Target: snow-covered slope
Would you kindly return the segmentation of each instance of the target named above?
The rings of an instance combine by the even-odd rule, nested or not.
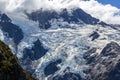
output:
[[[70,20],[70,24],[69,21],[68,21],[71,16],[71,14],[67,14],[62,17],[58,14],[56,19],[56,17],[49,20],[48,21],[49,17],[48,15],[43,15],[48,17],[46,18],[50,25],[51,26],[47,29],[40,29],[39,25],[41,25],[39,20],[44,23],[42,26],[47,24],[49,24],[43,21],[44,17],[37,20],[30,20],[28,16],[23,13],[22,12],[17,14],[15,13],[7,13],[7,14],[12,20],[11,24],[12,23],[19,26],[23,32],[24,37],[17,46],[17,50],[15,51],[13,44],[13,43],[9,41],[11,40],[8,36],[4,35],[4,33],[2,30],[0,31],[1,37],[0,37],[4,42],[10,46],[13,51],[18,57],[23,67],[24,68],[32,73],[33,75],[34,76],[40,80],[52,80],[52,78],[54,78],[59,75],[63,75],[69,72],[73,74],[78,77],[77,75],[78,75],[82,78],[86,78],[86,73],[83,71],[89,67],[89,63],[87,66],[86,63],[87,62],[83,57],[86,52],[87,51],[93,48],[96,48],[96,52],[90,55],[91,56],[95,54],[100,55],[102,50],[108,43],[113,42],[120,44],[120,34],[119,30],[115,29],[108,25],[103,22],[104,26],[100,24],[99,25],[100,21],[98,19],[94,18],[88,14],[87,15],[86,17],[86,13],[79,15],[80,14],[84,12],[78,11],[76,15],[72,14],[72,18]],[[71,4],[70,0],[62,1],[64,0],[61,0],[62,5],[67,2]],[[95,21],[97,20],[96,24],[92,24],[86,23],[86,21],[92,23],[94,23],[94,19]],[[37,19],[39,18],[38,16],[42,16],[38,13]],[[70,12],[75,9],[72,8],[72,10],[70,10]],[[50,13],[49,13],[49,9],[47,14],[52,14]],[[68,20],[64,19],[66,16]],[[79,23],[76,23],[76,19],[77,21]],[[100,35],[98,36],[96,38],[96,35]],[[51,67],[55,67],[55,69],[53,68]],[[73,0],[71,0],[71,1],[75,1]],[[14,34],[16,33],[15,31]],[[41,51],[44,50],[46,51]],[[53,66],[48,66],[51,65]]]
[[[79,74],[83,78],[84,78],[86,74],[82,71],[87,67],[88,67],[84,58],[83,59],[83,54],[88,50],[94,47],[97,48],[97,53],[100,54],[100,53],[106,44],[112,41],[116,42],[119,44],[120,44],[119,40],[120,38],[119,33],[120,32],[114,29],[109,26],[106,26],[104,27],[100,25],[89,25],[85,24],[81,26],[78,24],[73,24],[73,26],[71,24],[68,24],[68,26],[74,28],[63,28],[65,27],[60,28],[57,26],[57,22],[52,22],[52,27],[47,30],[40,30],[39,27],[37,31],[37,27],[33,25],[34,26],[26,27],[28,23],[32,24],[36,23],[29,20],[24,20],[24,23],[27,23],[25,26],[22,21],[19,21],[19,18],[15,18],[17,19],[13,19],[13,21],[17,21],[22,22],[22,26],[21,23],[19,23],[17,24],[23,27],[21,27],[24,32],[24,37],[23,39],[18,46],[17,56],[18,56],[24,68],[25,68],[29,71],[33,72],[33,75],[40,79],[41,80],[47,79],[49,77],[51,78],[59,74],[63,74],[67,67],[70,67],[70,72]],[[39,58],[35,60],[31,61],[24,59],[23,60],[24,54],[24,49],[27,48],[31,50],[32,47],[34,47],[34,42],[35,42],[39,39],[42,44],[44,48],[48,50],[46,54]],[[52,61],[53,62],[61,58],[62,62],[58,64],[58,65],[60,69],[53,74],[49,75],[46,77],[45,78],[44,70],[48,64],[49,65]],[[89,36],[95,32],[97,32],[100,36],[96,39],[93,42],[92,39],[92,35],[91,37]],[[62,23],[66,23],[63,21],[59,22],[64,26],[66,26]],[[41,54],[41,52],[37,53],[40,54]],[[52,28],[55,27],[56,25],[56,28]],[[78,26],[76,27],[74,27],[74,26]],[[28,56],[31,54],[27,53],[29,54]],[[24,63],[27,62],[27,64]],[[33,52],[34,54],[34,51]],[[28,63],[29,62],[31,63]]]
[[[119,40],[120,38],[119,33],[120,35],[119,31],[113,29],[108,27],[105,28],[100,26],[95,26],[88,25],[75,29],[69,29],[65,28],[57,29],[50,29],[45,31],[41,31],[37,33],[29,35],[29,37],[21,42],[18,49],[23,50],[21,46],[25,46],[30,48],[34,42],[38,39],[43,43],[43,46],[49,51],[43,57],[37,60],[33,61],[32,62],[31,64],[33,69],[35,69],[34,75],[35,75],[41,80],[41,78],[45,79],[43,78],[44,74],[44,68],[52,61],[54,61],[58,59],[62,59],[62,63],[60,65],[59,63],[60,69],[59,71],[55,73],[55,75],[60,74],[62,74],[64,70],[68,67],[70,67],[71,71],[71,72],[76,73],[80,73],[83,78],[85,74],[81,71],[86,67],[85,62],[85,60],[83,58],[83,54],[89,49],[94,47],[97,48],[97,52],[99,55],[101,51],[107,43],[110,43],[111,41],[118,42],[116,43],[120,44]],[[93,41],[91,41],[92,38],[88,37],[95,31],[97,31],[99,33],[100,37],[97,39]],[[22,53],[17,54],[19,55],[19,54],[21,55]],[[29,46],[25,45],[28,44]]]

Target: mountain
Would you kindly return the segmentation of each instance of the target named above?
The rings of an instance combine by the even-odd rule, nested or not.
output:
[[[16,53],[17,56],[21,65],[24,69],[28,71],[36,78],[40,80],[94,80],[119,80],[119,55],[120,49],[119,45],[120,43],[120,39],[119,26],[108,24],[93,17],[89,14],[87,13],[83,10],[79,8],[67,9],[65,8],[59,11],[55,10],[47,10],[41,9],[36,11],[30,12],[25,11],[14,15],[11,13],[1,14],[0,23],[1,27],[0,32],[1,37],[0,38],[2,40],[11,48],[13,53]],[[13,39],[11,42],[11,38]],[[110,76],[113,75],[113,77]]]
[[[0,28],[4,33],[5,37],[6,35],[7,37],[12,39],[12,41],[16,44],[14,45],[18,45],[23,38],[23,33],[21,29],[19,28],[20,27],[12,23],[12,20],[5,14],[1,14],[0,17]]]
[[[109,43],[103,48],[103,49],[99,55],[93,53],[97,52],[96,51],[96,48],[91,49],[84,54],[84,58],[86,59],[87,63],[87,65],[91,66],[87,69],[86,73],[88,74],[87,79],[94,80],[119,80],[120,78],[120,74],[118,70],[120,69],[119,67],[120,63],[119,62],[120,58],[119,60],[120,51],[120,47],[117,43],[113,42]]]
[[[51,27],[51,25],[50,21],[56,19],[57,20],[61,19],[69,24],[72,23],[80,24],[81,25],[85,23],[86,24],[95,25],[99,24],[103,26],[108,25],[105,23],[100,21],[100,20],[93,17],[85,12],[81,9],[79,8],[75,8],[77,9],[73,9],[71,12],[71,13],[66,9],[64,9],[59,13],[53,10],[41,10],[43,9],[30,13],[31,14],[27,13],[26,14],[30,20],[37,21],[39,22],[39,27],[42,29],[47,29]],[[60,24],[59,26],[61,26]]]
[[[35,79],[30,75],[32,74],[30,74],[21,67],[18,61],[18,57],[17,59],[16,55],[13,54],[8,46],[1,41],[0,42],[0,80],[37,80]]]

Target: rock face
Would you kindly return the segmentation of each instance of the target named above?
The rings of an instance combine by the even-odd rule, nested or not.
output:
[[[24,59],[28,58],[32,60],[36,60],[44,56],[48,50],[46,48],[45,50],[42,44],[42,43],[38,40],[34,42],[34,46],[30,49],[25,48],[23,54],[24,52],[24,58],[23,56]]]
[[[91,49],[84,54],[83,58],[86,59],[86,64],[90,64],[95,61],[95,59],[96,55],[91,55],[91,54],[96,52],[97,49],[95,48],[93,48]]]
[[[56,60],[58,61],[52,62],[46,66],[44,70],[44,74],[47,76],[51,74],[53,74],[60,69],[56,66],[62,62],[61,59]]]
[[[5,14],[1,14],[3,15],[0,15],[1,16],[0,20],[2,21],[0,22],[12,22],[12,20]]]
[[[38,40],[34,42],[34,44],[31,49],[27,48],[25,48],[23,52],[23,56],[21,60],[22,60],[22,65],[27,67],[24,68],[32,73],[33,71],[34,73],[34,69],[31,69],[32,61],[38,60],[39,59],[45,55],[47,53],[48,49],[45,49],[39,39]]]
[[[120,80],[120,71],[119,73],[120,67],[120,59],[119,61],[116,65],[110,72],[108,75],[107,80]]]
[[[92,37],[92,41],[93,41],[98,38],[99,38],[100,35],[96,32],[94,32],[88,37]]]
[[[85,73],[89,76],[85,77],[87,78],[86,80],[90,79],[91,80],[120,80],[120,71],[119,73],[120,67],[120,47],[117,43],[113,42],[112,42],[108,44],[103,48],[103,49],[100,55],[92,55],[92,56],[90,55],[96,52],[96,50],[94,49],[92,49],[85,53],[84,58],[85,58],[87,62],[86,64],[89,65],[89,69],[88,70],[87,69]]]
[[[19,64],[17,57],[11,53],[11,50],[7,47],[9,46],[7,46],[2,42],[0,40],[0,80],[36,80],[30,75],[32,74],[30,74],[24,70],[22,68]]]
[[[2,14],[1,17],[0,22],[0,26],[1,30],[5,33],[3,34],[9,38],[12,38],[13,41],[17,46],[23,38],[24,37],[23,34],[22,30],[19,28],[20,27],[12,23],[11,19],[5,14]]]
[[[75,23],[80,24],[80,22],[87,24],[94,25],[98,24],[103,25],[107,25],[107,24],[103,22],[99,22],[99,19],[97,19],[88,14],[81,9],[79,8],[76,9],[71,12],[71,15],[67,9],[64,9],[59,13],[53,10],[54,11],[46,10],[48,11],[42,10],[40,10],[35,12],[29,13],[31,14],[26,13],[26,14],[30,20],[37,21],[39,22],[39,27],[42,29],[47,29],[51,27],[51,25],[50,20],[57,19],[55,20],[59,19],[63,19],[63,21],[70,23]]]

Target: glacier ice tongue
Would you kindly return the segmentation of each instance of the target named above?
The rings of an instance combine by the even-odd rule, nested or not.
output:
[[[15,24],[20,25],[20,26],[24,33],[24,38],[18,46],[18,51],[17,55],[19,59],[22,58],[24,48],[31,48],[36,40],[39,39],[43,45],[44,48],[48,48],[49,50],[46,54],[46,55],[39,59],[34,61],[32,61],[31,69],[35,69],[35,72],[32,74],[34,75],[41,80],[45,80],[44,69],[51,61],[54,61],[58,59],[62,59],[62,63],[58,65],[61,68],[56,73],[49,76],[48,77],[52,76],[53,77],[58,74],[62,74],[64,70],[68,67],[70,67],[71,72],[75,73],[79,73],[83,78],[85,75],[83,72],[84,68],[87,67],[85,60],[83,59],[83,55],[87,49],[88,50],[89,48],[96,47],[97,49],[97,53],[100,53],[102,49],[105,45],[111,41],[114,41],[119,43],[120,44],[119,40],[120,38],[120,32],[113,29],[109,27],[104,27],[97,25],[96,26],[90,25],[83,25],[81,26],[77,24],[71,23],[73,24],[69,24],[61,20],[57,23],[59,24],[66,23],[62,25],[65,26],[66,24],[70,26],[76,26],[75,29],[71,28],[57,28],[58,25],[57,26],[56,20],[51,21],[51,23],[53,23],[51,28],[47,30],[40,30],[38,26],[38,23],[31,21],[27,19],[23,15],[23,17],[16,16],[16,17],[11,16],[12,19]],[[97,31],[100,35],[100,37],[94,41],[91,41],[91,38],[88,36],[97,30]],[[11,44],[11,42],[7,42],[7,39],[4,38],[4,41],[7,43]],[[11,48],[12,49],[13,49],[12,45]],[[3,39],[3,37],[0,38]]]

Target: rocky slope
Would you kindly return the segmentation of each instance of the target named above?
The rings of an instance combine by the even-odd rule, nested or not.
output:
[[[0,29],[5,33],[3,34],[9,38],[11,38],[11,41],[16,45],[18,45],[23,38],[24,36],[23,37],[23,32],[20,27],[12,23],[12,20],[5,14],[1,14],[0,17]]]
[[[24,70],[22,68],[19,64],[17,57],[12,53],[8,46],[4,44],[4,43],[0,41],[0,80],[37,80],[35,79],[30,75],[32,74],[30,74]]]
[[[14,15],[12,13],[10,14],[6,14],[11,17],[4,20],[4,16],[1,20],[1,30],[0,35],[3,35],[2,40],[11,47],[11,48],[14,53],[14,46],[10,46],[13,45],[9,40],[13,39],[13,42],[17,42],[17,51],[16,49],[17,54],[16,54],[23,68],[31,72],[33,76],[34,76],[40,80],[85,80],[83,79],[90,80],[108,80],[112,79],[115,80],[119,79],[119,59],[120,59],[119,55],[120,33],[118,27],[114,28],[114,26],[110,26],[103,22],[98,19],[95,18],[85,12],[79,8],[74,8],[70,10],[70,11],[66,9],[63,9],[59,12],[52,10],[40,10],[25,14],[21,12]],[[111,75],[114,75],[114,79],[113,76],[111,79]],[[18,36],[22,36],[18,38],[17,39]],[[19,25],[20,26],[15,26],[15,25]],[[3,34],[7,33],[7,35]],[[12,26],[8,26],[11,25],[12,23]],[[10,35],[12,36],[7,36]]]
[[[91,49],[84,54],[84,58],[85,58],[87,62],[86,64],[90,66],[89,67],[86,72],[88,75],[87,74],[87,79],[92,80],[120,80],[120,71],[119,73],[120,67],[119,69],[120,63],[120,47],[117,43],[113,42],[108,43],[103,49],[102,51],[99,55],[97,54],[93,54],[96,53],[96,48]]]
[[[51,27],[52,25],[51,26],[51,21],[56,20],[60,21],[58,20],[61,19],[69,24],[74,23],[81,25],[86,24],[95,25],[99,24],[103,26],[107,26],[107,24],[101,21],[100,20],[93,17],[85,12],[81,9],[79,8],[75,8],[77,9],[73,9],[70,13],[67,9],[62,9],[62,11],[58,13],[57,11],[53,10],[41,10],[43,9],[30,13],[26,13],[26,14],[30,20],[37,21],[39,22],[39,27],[42,29],[47,29]],[[66,26],[68,25],[64,26],[61,26],[62,24],[57,25],[60,27],[69,27],[71,26]]]

